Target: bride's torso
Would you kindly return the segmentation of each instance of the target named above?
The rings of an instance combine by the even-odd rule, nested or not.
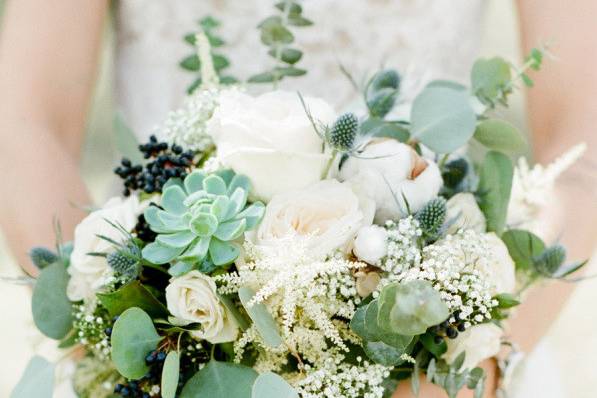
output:
[[[339,69],[340,63],[359,81],[382,65],[398,69],[404,75],[403,90],[407,97],[428,80],[438,78],[465,80],[478,48],[484,0],[303,0],[304,16],[314,21],[314,26],[295,29],[297,46],[305,52],[299,66],[308,70],[307,75],[297,79],[290,79],[281,86],[324,98],[339,107],[347,105],[356,93]],[[116,71],[116,86],[117,106],[139,136],[146,136],[185,95],[186,88],[196,77],[180,69],[178,62],[192,50],[182,39],[183,35],[197,29],[197,20],[209,14],[222,22],[220,32],[227,44],[221,51],[231,60],[230,74],[241,79],[266,70],[272,61],[259,41],[259,33],[255,26],[263,19],[276,13],[273,0],[168,0],[126,0],[118,3]]]

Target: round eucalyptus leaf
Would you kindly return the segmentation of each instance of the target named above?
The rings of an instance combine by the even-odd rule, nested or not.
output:
[[[67,296],[66,292],[69,276],[65,267],[60,261],[48,266],[41,271],[35,285],[31,302],[33,319],[39,330],[45,335],[53,339],[59,340],[66,336],[73,326],[72,305]]]
[[[179,398],[195,398],[199,397],[220,398],[248,398],[252,396],[252,387],[258,375],[254,369],[240,365],[231,363],[214,361],[212,360],[202,369],[193,376],[185,385]]]
[[[439,324],[449,317],[449,309],[437,292],[428,281],[416,280],[405,283],[396,283],[388,285],[382,289],[379,301],[378,324],[384,331],[410,336],[423,334],[430,327]]]
[[[253,290],[247,287],[241,287],[238,292],[241,301],[243,306],[254,323],[258,331],[266,344],[272,348],[276,348],[282,344],[282,340],[279,333],[278,325],[263,303],[259,303],[249,306],[248,304],[255,294]]]
[[[48,361],[44,358],[39,356],[34,356],[29,362],[20,380],[11,393],[10,398],[52,398],[54,386],[54,382],[55,364]]]
[[[145,362],[145,358],[150,351],[154,350],[161,339],[157,332],[149,315],[139,308],[135,307],[128,309],[122,313],[114,325],[111,337],[112,351],[112,359],[116,368],[120,374],[129,379],[139,379],[145,375],[150,369]]]
[[[544,242],[537,236],[530,231],[513,229],[504,232],[501,237],[508,250],[510,255],[519,271],[528,271],[532,269],[534,261],[537,258],[544,252],[546,246]]]
[[[175,398],[178,385],[179,378],[180,360],[178,352],[172,351],[168,353],[164,363],[162,371],[161,388],[161,394],[162,398]]]
[[[265,372],[258,376],[252,388],[252,398],[298,398],[298,394],[296,390],[286,382],[283,378],[276,374],[271,372]]]
[[[382,365],[387,366],[394,366],[404,361],[401,357],[404,353],[404,351],[395,348],[383,342],[380,341],[376,342],[364,342],[363,348],[368,357],[375,362]]]
[[[486,147],[495,150],[507,153],[519,153],[524,152],[527,148],[527,143],[518,129],[506,121],[495,119],[489,119],[482,122],[478,125],[474,134],[474,138]]]
[[[426,88],[415,98],[411,111],[411,136],[416,139],[435,152],[440,153],[449,153],[465,145],[473,135],[476,124],[476,115],[469,102],[469,98],[466,92],[445,87],[432,86]]]
[[[511,79],[511,69],[509,63],[503,59],[498,57],[487,59],[482,58],[476,61],[471,70],[471,84],[473,92],[481,101],[485,103],[494,101],[499,98],[508,85]]]

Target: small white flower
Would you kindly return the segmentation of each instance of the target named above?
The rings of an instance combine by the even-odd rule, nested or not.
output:
[[[463,352],[465,352],[465,358],[463,368],[468,369],[474,368],[484,360],[493,357],[499,352],[501,344],[501,338],[503,334],[503,330],[492,322],[473,326],[458,335],[456,339],[446,341],[448,348],[443,357],[449,365]]]
[[[385,228],[375,225],[362,227],[358,232],[354,244],[353,252],[357,258],[369,264],[376,265],[382,258],[386,256],[388,249],[388,234]]]
[[[237,91],[226,90],[220,94],[218,107],[208,125],[208,131],[218,148],[217,157],[223,165],[249,177],[253,188],[252,194],[257,198],[267,201],[277,194],[304,188],[320,180],[322,172],[329,158],[328,154],[323,153],[322,141],[315,131],[296,93],[281,91],[270,92],[257,97],[252,97]],[[305,102],[314,118],[324,124],[330,124],[335,118],[334,110],[322,99],[305,97]]]
[[[172,278],[166,290],[167,307],[171,314],[179,320],[181,325],[193,323],[201,323],[201,330],[192,332],[193,336],[199,339],[204,339],[214,344],[232,341],[237,337],[237,325],[229,311],[220,301],[217,295],[215,282],[208,276],[198,271],[192,271],[180,277]]]
[[[481,233],[485,232],[486,228],[486,220],[477,203],[473,194],[469,193],[458,193],[447,201],[447,220],[452,223],[447,230],[447,234],[453,234],[462,229],[470,229],[476,232]]]
[[[426,203],[437,195],[443,183],[438,166],[431,160],[420,157],[410,146],[391,139],[373,139],[358,157],[350,157],[344,164],[340,172],[341,179],[353,182],[361,187],[363,191],[368,193],[376,203],[376,214],[375,221],[379,224],[391,219],[401,218],[407,215],[407,204],[404,199],[408,202],[408,208],[413,212],[420,210]]]
[[[74,230],[74,247],[70,258],[71,264],[68,270],[71,276],[67,289],[67,295],[71,301],[78,301],[93,296],[106,282],[106,277],[111,271],[104,257],[88,255],[93,252],[108,252],[113,251],[113,244],[99,237],[100,235],[119,242],[126,239],[120,231],[105,220],[121,226],[128,231],[132,230],[137,222],[137,217],[141,214],[147,203],[140,203],[137,197],[133,195],[125,200],[119,197],[111,198],[101,209],[91,212]]]

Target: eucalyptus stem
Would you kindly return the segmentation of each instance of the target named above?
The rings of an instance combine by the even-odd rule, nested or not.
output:
[[[322,173],[322,179],[326,179],[332,166],[335,159],[338,153],[338,151],[334,149],[330,155],[330,157],[326,164]]]

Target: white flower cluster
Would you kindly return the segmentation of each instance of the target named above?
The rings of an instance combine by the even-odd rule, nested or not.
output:
[[[157,135],[166,139],[171,142],[190,150],[204,151],[213,145],[212,139],[207,132],[207,123],[211,118],[218,104],[218,100],[220,92],[217,88],[201,88],[196,90],[193,94],[187,97],[180,108],[169,113],[163,125],[158,128]]]
[[[76,331],[76,340],[81,344],[87,347],[98,359],[103,360],[109,359],[111,350],[109,338],[105,332],[106,327],[110,325],[109,317],[104,313],[99,313],[95,304],[88,303],[86,304],[78,304],[74,306],[74,327]]]
[[[463,320],[466,328],[491,319],[491,309],[499,303],[491,297],[495,289],[489,270],[493,267],[493,256],[486,235],[477,233],[471,230],[465,230],[453,235],[448,235],[444,239],[426,247],[422,251],[422,260],[419,266],[410,269],[398,276],[398,281],[423,280],[430,281],[436,290],[438,290],[452,313],[458,312],[460,320]],[[454,322],[455,318],[449,321]]]
[[[324,397],[347,398],[359,397],[366,398],[383,398],[385,390],[381,383],[389,376],[389,368],[384,366],[363,361],[359,358],[359,365],[352,365],[343,361],[344,357],[340,356],[339,357],[327,359],[320,368],[313,370],[308,365],[304,366],[307,372],[307,376],[296,384],[299,394],[303,398],[317,398]]]
[[[388,233],[387,240],[388,238],[387,254],[381,261],[379,265],[381,269],[387,272],[391,275],[398,275],[410,268],[419,264],[421,260],[421,253],[417,242],[422,235],[422,231],[418,222],[413,216],[409,216],[398,221],[386,221],[386,228]]]

